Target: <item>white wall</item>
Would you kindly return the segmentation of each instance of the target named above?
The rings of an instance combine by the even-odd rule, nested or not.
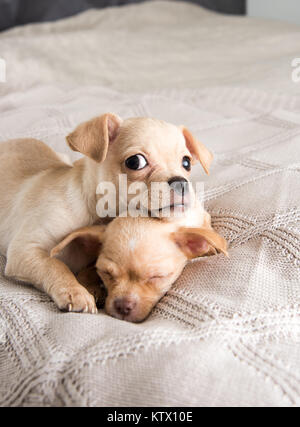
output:
[[[280,20],[287,21],[295,23],[300,24],[300,0],[247,0],[247,14],[250,16],[267,18]]]

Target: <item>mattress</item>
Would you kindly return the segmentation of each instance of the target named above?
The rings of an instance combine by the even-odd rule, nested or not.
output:
[[[0,83],[0,141],[18,137],[33,137],[42,140],[58,151],[66,153],[74,160],[78,156],[68,150],[64,138],[79,122],[111,110],[124,118],[134,116],[152,116],[186,126],[214,152],[215,158],[209,177],[205,177],[200,167],[195,167],[192,178],[205,184],[205,206],[212,216],[214,228],[229,241],[229,259],[220,255],[191,261],[171,290],[159,303],[144,323],[133,324],[113,319],[101,311],[96,315],[59,312],[49,297],[30,286],[4,278],[5,258],[0,258],[0,406],[300,406],[300,400],[300,138],[300,84],[292,80],[292,60],[299,55],[300,27],[248,18],[222,16],[188,3],[156,1],[143,4],[89,11],[61,21],[16,28],[0,34],[0,55],[6,62],[6,83]]]

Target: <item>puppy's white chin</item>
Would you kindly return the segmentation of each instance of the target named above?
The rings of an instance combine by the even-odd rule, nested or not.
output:
[[[177,204],[175,205],[170,207],[170,211],[174,213],[179,212],[177,213],[184,212],[188,209],[188,205],[181,204]]]
[[[151,212],[151,216],[153,217],[162,218],[167,220],[169,219],[171,220],[175,218],[184,218],[189,211],[190,209],[190,204],[174,204],[176,205],[167,206],[158,210],[152,211]]]

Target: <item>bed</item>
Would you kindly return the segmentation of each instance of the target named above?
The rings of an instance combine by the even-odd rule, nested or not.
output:
[[[190,263],[172,289],[160,302],[146,321],[140,324],[132,324],[114,319],[101,312],[96,316],[59,312],[50,298],[31,287],[3,277],[5,259],[1,257],[0,301],[0,406],[300,406],[300,84],[292,80],[292,59],[299,57],[300,27],[292,25],[243,17],[218,15],[191,3],[155,1],[145,3],[88,11],[56,22],[26,25],[0,33],[0,55],[6,62],[6,83],[0,83],[0,141],[25,136],[41,139],[55,149],[76,158],[68,149],[64,138],[78,123],[95,115],[112,110],[123,117],[148,115],[185,125],[215,153],[215,159],[210,175],[207,179],[198,167],[192,177],[205,182],[205,206],[212,215],[213,225],[229,242],[229,259],[222,256],[203,258]]]

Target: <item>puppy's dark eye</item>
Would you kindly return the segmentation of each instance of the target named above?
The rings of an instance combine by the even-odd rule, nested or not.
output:
[[[188,156],[184,156],[182,160],[182,164],[183,168],[187,170],[188,171],[192,170],[191,169],[191,161],[189,157]]]
[[[126,167],[132,170],[140,170],[147,166],[148,164],[147,160],[146,159],[143,155],[139,154],[137,154],[128,158],[125,162]]]

